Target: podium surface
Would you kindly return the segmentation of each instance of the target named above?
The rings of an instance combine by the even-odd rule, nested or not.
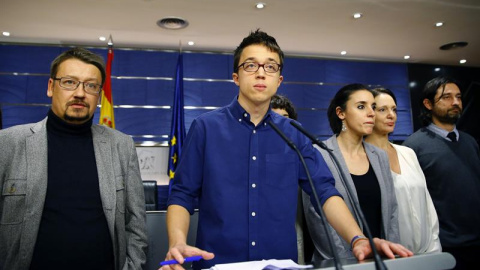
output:
[[[434,270],[453,269],[456,263],[454,257],[449,253],[444,252],[442,253],[435,253],[415,255],[411,257],[391,259],[384,259],[383,261],[389,270],[402,270],[406,269],[411,270]],[[372,258],[360,263],[355,259],[341,259],[341,263],[344,269],[357,270],[375,270],[375,263]],[[323,269],[336,270],[332,260],[327,260],[314,264],[314,269]]]

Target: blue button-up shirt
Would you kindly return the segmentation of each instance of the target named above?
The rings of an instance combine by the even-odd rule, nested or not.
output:
[[[312,193],[304,169],[297,155],[266,122],[271,120],[297,145],[307,164],[322,205],[331,196],[340,195],[334,186],[335,182],[326,164],[320,154],[306,137],[289,124],[292,120],[269,111],[261,122],[256,126],[250,122],[250,115],[243,109],[235,98],[230,105],[199,116],[192,124],[186,139],[175,175],[168,203],[183,206],[192,214],[194,210],[194,199],[198,196],[199,216],[196,247],[215,253],[215,259],[194,263],[194,269],[208,268],[216,264],[266,259],[288,259],[297,260],[297,250],[295,226],[297,203],[297,188],[299,184],[308,193]]]
[[[449,132],[447,130],[443,129],[432,123],[430,123],[426,128],[438,135],[446,140],[451,141],[451,140],[448,136]],[[453,130],[453,131],[456,135],[457,140],[458,142],[459,138],[460,135],[456,127],[456,125]]]

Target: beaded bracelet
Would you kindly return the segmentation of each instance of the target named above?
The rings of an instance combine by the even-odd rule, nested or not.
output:
[[[368,238],[362,235],[357,235],[353,237],[350,243],[351,248],[353,251],[354,245],[358,240],[364,239],[366,239]]]

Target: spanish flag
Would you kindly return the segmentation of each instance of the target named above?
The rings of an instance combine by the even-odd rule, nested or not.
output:
[[[168,175],[170,179],[169,184],[169,195],[170,193],[172,184],[175,172],[181,152],[184,138],[186,137],[185,133],[184,118],[183,85],[183,56],[180,52],[178,59],[176,70],[175,90],[174,95],[174,100],[172,108],[172,117],[170,137],[169,150]]]
[[[105,82],[103,88],[101,102],[101,106],[99,124],[101,125],[105,125],[111,128],[115,129],[114,112],[113,107],[113,103],[111,85],[111,66],[113,59],[113,44],[110,37],[108,45],[108,55],[106,69],[106,75]]]

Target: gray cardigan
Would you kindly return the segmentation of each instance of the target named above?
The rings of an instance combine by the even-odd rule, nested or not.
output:
[[[394,188],[393,181],[390,170],[388,157],[385,151],[370,144],[363,142],[364,147],[371,166],[372,166],[380,186],[381,193],[382,225],[382,238],[394,242],[399,242],[399,238],[397,204]],[[358,213],[354,211],[351,199],[348,197],[345,185],[341,182],[339,169],[343,170],[343,172],[346,177],[345,182],[353,192],[352,199],[358,203],[358,199],[355,187],[349,171],[339,147],[336,136],[335,134],[325,142],[328,148],[333,150],[332,154],[335,156],[340,163],[340,169],[335,164],[332,158],[326,150],[315,147],[320,151],[335,179],[335,186],[342,195],[347,206],[350,210],[363,232],[363,226],[359,220]],[[321,220],[310,201],[310,197],[305,193],[303,193],[303,201],[308,228],[315,246],[313,260],[330,259],[332,256]],[[331,236],[341,258],[347,258],[354,257],[350,247],[350,243],[343,240],[330,225],[327,225]]]
[[[0,131],[0,204],[0,269],[29,269],[40,223],[46,194],[48,174],[47,155],[47,135],[46,118],[38,123],[17,126]],[[140,175],[137,155],[133,141],[131,137],[112,129],[97,125],[91,125],[95,156],[98,172],[100,193],[104,211],[113,243],[115,260],[115,269],[140,269],[146,260],[147,237],[146,232],[143,183]]]

